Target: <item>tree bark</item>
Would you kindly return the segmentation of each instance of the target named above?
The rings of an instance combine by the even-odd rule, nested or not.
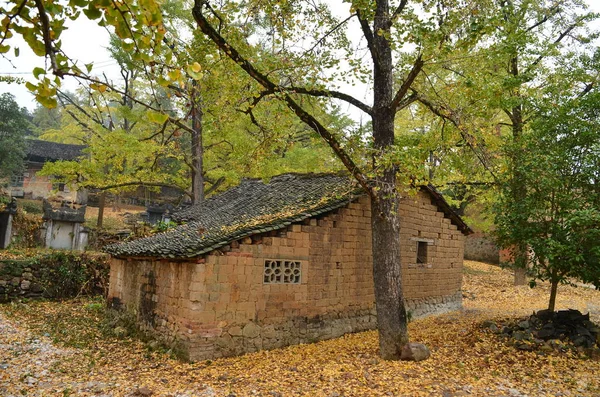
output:
[[[525,285],[527,281],[527,277],[526,270],[525,268],[516,267],[515,265],[514,270],[514,285],[516,286]]]
[[[106,198],[106,192],[102,192],[99,199],[98,216],[97,221],[97,225],[96,225],[99,229],[103,227],[103,219],[105,206]]]
[[[548,306],[548,310],[553,311],[555,310],[556,297],[557,295],[558,279],[552,278],[551,281],[551,286],[550,297]]]
[[[401,349],[408,341],[407,318],[404,302],[401,279],[400,240],[400,226],[398,214],[398,197],[395,187],[395,175],[394,170],[388,170],[383,177],[378,179],[377,187],[381,188],[377,192],[377,200],[372,200],[371,209],[372,242],[373,258],[373,277],[375,293],[379,338],[380,354],[383,359],[390,360],[396,360],[400,358]]]
[[[397,166],[393,164],[377,164],[377,160],[391,148],[394,142],[394,128],[395,110],[393,106],[394,93],[393,88],[393,62],[391,46],[386,34],[374,34],[372,44],[372,52],[375,56],[374,60],[374,90],[372,123],[375,153],[374,160],[376,167],[381,169],[376,178],[375,200],[372,200],[371,215],[372,231],[373,269],[379,336],[380,356],[387,360],[399,359],[402,348],[408,341],[407,321],[401,282],[400,233],[400,226],[398,209],[399,197],[396,187],[396,176]],[[387,1],[378,1],[373,26],[373,32],[389,32],[391,22],[389,18],[389,6]]]
[[[191,95],[191,113],[192,123],[191,146],[192,157],[191,161],[192,187],[192,204],[198,204],[204,200],[204,185],[203,162],[203,153],[202,120],[203,114],[197,84],[194,82]]]

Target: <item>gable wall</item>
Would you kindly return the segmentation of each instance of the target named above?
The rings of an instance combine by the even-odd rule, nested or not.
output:
[[[376,325],[372,279],[370,213],[368,198],[362,199],[320,219],[310,219],[306,224],[290,226],[273,234],[247,238],[203,259],[198,263],[149,260],[112,260],[109,298],[117,298],[124,304],[135,307],[147,324],[173,342],[177,341],[192,359],[196,360],[336,337],[345,333],[373,329]],[[419,193],[417,197],[403,200],[400,207],[404,289],[408,308],[414,317],[461,307],[460,292],[462,264],[462,234],[432,205],[427,193]],[[301,262],[301,282],[297,284],[263,284],[265,259],[297,260]],[[429,261],[425,264],[416,264],[417,243],[416,239],[427,240]]]

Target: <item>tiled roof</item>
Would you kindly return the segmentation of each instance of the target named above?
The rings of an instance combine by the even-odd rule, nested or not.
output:
[[[27,141],[27,147],[26,154],[28,160],[38,162],[65,160],[73,160],[82,155],[82,151],[86,146],[81,145],[65,144],[34,139]]]
[[[296,222],[342,207],[362,192],[349,177],[331,174],[285,174],[272,178],[267,185],[260,180],[245,180],[239,185],[196,206],[191,207],[173,216],[174,220],[186,223],[164,233],[128,242],[106,246],[103,250],[115,256],[162,257],[170,258],[179,257],[193,257],[201,255],[227,244],[232,241],[255,234],[280,229]]]
[[[329,174],[285,174],[272,178],[267,185],[260,180],[244,180],[241,184],[198,205],[190,207],[173,215],[173,221],[185,223],[166,232],[149,237],[107,246],[103,250],[115,256],[181,258],[198,256],[214,250],[231,242],[251,235],[280,229],[292,224],[344,206],[358,196],[365,194],[349,176]],[[422,188],[431,195],[432,201],[464,234],[469,234],[470,229],[450,208],[441,195],[432,186]]]

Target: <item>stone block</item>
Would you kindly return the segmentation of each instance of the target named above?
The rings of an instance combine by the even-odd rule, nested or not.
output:
[[[243,335],[243,331],[241,327],[239,326],[233,326],[228,329],[228,334],[235,337],[240,337]]]
[[[261,327],[256,324],[252,322],[249,322],[243,327],[242,334],[245,338],[255,338],[259,336],[261,332]]]

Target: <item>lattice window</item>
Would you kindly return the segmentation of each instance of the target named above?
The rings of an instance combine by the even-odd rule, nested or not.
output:
[[[264,277],[263,279],[265,284],[299,284],[301,280],[301,262],[297,261],[283,260],[265,260],[264,273]]]

